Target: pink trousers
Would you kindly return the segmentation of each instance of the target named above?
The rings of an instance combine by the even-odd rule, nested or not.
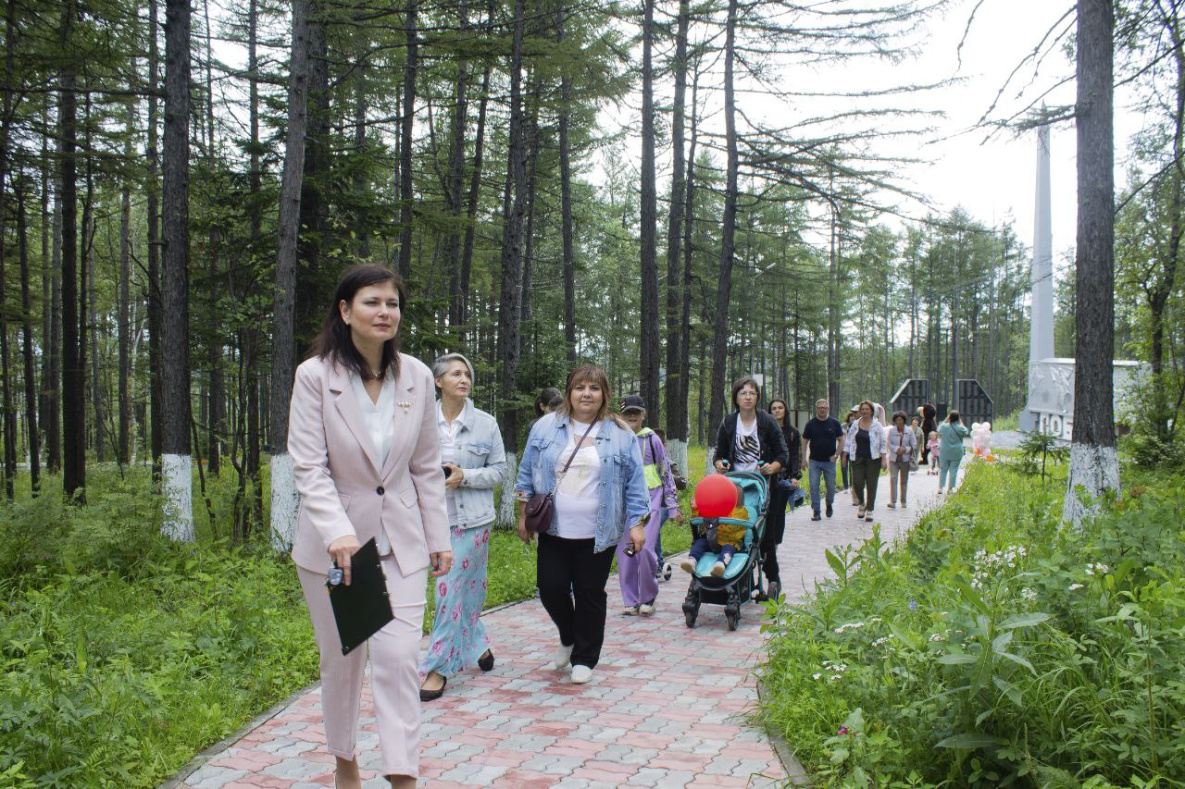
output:
[[[371,686],[382,757],[382,772],[386,775],[418,776],[418,756],[420,712],[418,664],[426,593],[427,568],[405,577],[401,574],[393,555],[386,555],[382,562],[395,618],[369,640],[366,648],[358,647],[348,655],[342,655],[340,641],[325,585],[326,575],[297,567],[320,652],[321,698],[328,751],[333,755],[348,760],[355,758],[356,743],[363,677],[369,652],[371,671]]]

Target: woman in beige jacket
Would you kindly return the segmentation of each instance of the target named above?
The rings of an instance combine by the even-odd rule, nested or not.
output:
[[[342,789],[362,786],[356,756],[356,736],[367,651],[371,659],[371,683],[382,757],[382,770],[394,787],[414,787],[417,775],[420,710],[418,660],[429,566],[434,577],[449,572],[452,560],[431,373],[424,364],[398,351],[398,328],[407,293],[397,274],[381,266],[362,265],[349,268],[338,284],[332,306],[309,359],[298,367],[291,404],[288,443],[301,504],[292,554],[311,615],[321,657],[322,705],[328,750],[337,758],[335,784]],[[327,572],[335,561],[349,584],[351,555],[370,538],[376,539],[395,618],[361,647],[344,656],[326,590]]]

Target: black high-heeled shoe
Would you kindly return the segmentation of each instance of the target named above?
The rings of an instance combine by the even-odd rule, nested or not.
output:
[[[489,672],[494,668],[495,662],[492,650],[487,649],[485,653],[479,658],[478,663],[479,668],[484,672]]]
[[[433,690],[427,690],[421,687],[420,692],[420,698],[421,702],[427,702],[435,700],[442,696],[447,685],[447,677],[441,676],[442,682],[440,688]]]

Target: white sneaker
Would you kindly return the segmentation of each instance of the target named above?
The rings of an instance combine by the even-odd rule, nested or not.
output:
[[[627,606],[623,608],[622,615],[625,616],[635,616],[639,614],[639,606]]]
[[[680,568],[686,572],[694,575],[697,565],[696,561],[689,558],[686,558],[680,564]]]
[[[637,612],[640,616],[650,616],[654,614],[655,610],[655,605],[652,603],[643,603],[638,607]]]
[[[583,665],[573,665],[570,674],[572,684],[586,684],[591,680],[593,671],[590,667]]]
[[[561,645],[555,655],[554,662],[554,666],[556,670],[561,670],[569,665],[574,646],[565,646]]]
[[[717,561],[712,567],[710,572],[713,577],[721,577],[725,574],[726,566],[723,561]]]

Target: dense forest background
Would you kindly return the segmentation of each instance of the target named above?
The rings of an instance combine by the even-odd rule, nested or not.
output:
[[[387,8],[356,0],[224,3],[178,0],[5,0],[3,102],[0,136],[0,350],[6,494],[15,497],[17,475],[29,474],[33,493],[48,470],[70,496],[85,497],[87,462],[162,466],[162,456],[191,456],[201,475],[235,474],[234,531],[244,538],[264,519],[263,463],[284,448],[291,373],[321,323],[336,277],[351,263],[376,260],[399,270],[412,288],[401,331],[405,351],[427,360],[446,349],[466,352],[478,368],[477,404],[499,416],[509,450],[519,448],[539,388],[560,384],[574,360],[603,364],[617,393],[641,392],[670,439],[703,444],[726,409],[727,382],[745,372],[765,375],[765,393],[805,410],[822,394],[844,407],[867,396],[885,403],[905,378],[929,378],[941,400],[956,378],[978,378],[1003,416],[1024,405],[1027,372],[1029,250],[1010,225],[992,226],[964,211],[926,212],[895,180],[901,161],[879,153],[881,140],[925,134],[930,115],[914,101],[944,85],[903,85],[861,96],[832,95],[830,114],[773,127],[745,108],[790,96],[792,69],[865,59],[891,65],[907,55],[939,1],[797,4],[727,0],[590,4],[556,0],[410,0]],[[1156,386],[1152,407],[1168,433],[1181,407],[1185,330],[1176,271],[1182,233],[1182,119],[1185,94],[1179,8],[1167,0],[1118,2],[1117,82],[1146,122],[1128,169],[1117,221],[1117,349],[1153,364]],[[1072,13],[1036,45],[1036,60],[1070,72]],[[1059,280],[1058,355],[1074,356],[1072,275]],[[1068,116],[1033,99],[1024,117],[986,121],[1015,131]],[[635,120],[615,128],[604,123],[607,106]]]

